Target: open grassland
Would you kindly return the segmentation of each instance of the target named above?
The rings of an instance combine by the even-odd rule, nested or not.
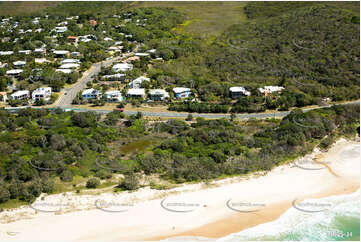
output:
[[[182,31],[203,36],[212,36],[220,34],[231,25],[239,23],[246,20],[246,16],[243,12],[243,7],[248,3],[244,2],[136,2],[128,6],[128,9],[131,9],[143,7],[171,7],[183,13],[187,16],[187,21],[178,27],[177,31]]]
[[[14,16],[19,15],[30,15],[36,13],[40,13],[44,11],[49,7],[53,7],[59,4],[59,2],[36,2],[32,1],[26,2],[18,1],[20,2],[8,2],[4,1],[6,2],[0,2],[0,15],[10,15]]]

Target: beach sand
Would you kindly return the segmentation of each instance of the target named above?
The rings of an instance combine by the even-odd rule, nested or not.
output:
[[[192,191],[176,193],[165,198],[148,200],[136,203],[122,210],[120,206],[102,210],[98,209],[79,211],[57,215],[39,212],[31,219],[15,221],[11,223],[1,224],[0,231],[6,231],[5,236],[2,232],[1,241],[30,240],[72,240],[76,241],[95,240],[159,240],[172,237],[187,236],[199,236],[211,238],[218,238],[256,225],[274,220],[292,206],[292,202],[310,198],[320,198],[335,195],[351,193],[359,189],[360,171],[360,143],[341,139],[322,157],[318,156],[318,162],[325,162],[333,172],[320,164],[305,164],[304,167],[313,169],[302,169],[303,166],[286,165],[278,167],[263,176],[257,176],[247,179],[241,179],[233,178],[215,182],[209,188],[199,189]],[[320,152],[314,152],[311,158],[316,156]],[[193,184],[185,186],[197,187]]]

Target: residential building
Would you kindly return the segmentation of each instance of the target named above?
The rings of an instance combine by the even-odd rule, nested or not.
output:
[[[27,55],[31,54],[31,50],[19,50],[18,52],[19,54],[23,54]]]
[[[128,89],[127,96],[127,97],[132,98],[144,98],[145,94],[145,89],[143,88],[130,88],[132,89]]]
[[[78,41],[78,37],[76,36],[68,36],[67,39],[72,42],[77,43]]]
[[[151,100],[156,101],[163,101],[167,99],[169,99],[169,93],[167,92],[163,89],[152,89],[150,90],[149,91],[149,96]]]
[[[145,57],[151,55],[148,53],[135,53],[135,56],[141,57]]]
[[[12,76],[17,76],[23,72],[23,70],[21,69],[14,69],[6,71],[6,74]]]
[[[69,29],[65,26],[60,26],[62,27],[55,27],[54,31],[58,33],[63,33],[67,31]]]
[[[19,90],[21,91],[17,91],[11,94],[10,97],[11,100],[19,100],[28,99],[30,96],[30,92],[27,90]]]
[[[76,69],[80,67],[80,64],[74,63],[66,63],[68,64],[64,64],[59,67],[61,69]]]
[[[265,96],[269,95],[271,93],[278,92],[276,93],[281,93],[284,88],[285,87],[279,86],[265,86],[262,88],[258,88],[258,91],[264,95]]]
[[[82,92],[82,97],[85,99],[97,99],[101,98],[102,94],[100,91],[92,88],[91,89],[87,89]]]
[[[32,100],[34,101],[41,100],[46,100],[46,101],[50,100],[52,92],[52,91],[51,87],[44,87],[40,88],[35,89],[32,94]]]
[[[34,51],[35,54],[45,54],[46,53],[46,49],[44,48],[36,48]]]
[[[0,55],[2,56],[9,55],[11,55],[15,53],[12,51],[0,51]]]
[[[70,74],[74,71],[71,69],[56,69],[55,73],[56,72],[61,72],[66,74]]]
[[[144,76],[141,76],[135,79],[131,82],[129,83],[129,87],[132,88],[140,88],[142,83],[142,82],[146,81],[150,81],[150,78],[148,78]]]
[[[6,102],[8,98],[7,97],[7,92],[0,92],[0,102]]]
[[[119,63],[115,65],[112,68],[113,71],[116,72],[120,72],[120,71],[122,72],[129,71],[133,69],[133,65],[132,64],[124,63]]]
[[[125,79],[126,74],[117,73],[117,74],[110,75],[106,75],[102,76],[102,79],[112,81],[126,80]]]
[[[235,99],[238,98],[242,97],[243,96],[250,96],[250,94],[252,94],[243,87],[240,86],[236,87],[230,87],[229,89],[231,98]]]
[[[192,93],[190,88],[180,87],[175,87],[177,88],[173,88],[174,95],[176,99],[188,98]]]
[[[109,91],[105,92],[105,95],[108,102],[122,102],[124,99],[120,91],[118,90],[112,90],[114,91]]]
[[[68,54],[69,56],[69,51],[65,50],[54,50],[53,52],[56,58],[63,58],[67,56]]]
[[[35,58],[34,62],[35,60],[35,63],[40,64],[46,63],[47,62],[51,62],[45,58]]]
[[[26,65],[26,61],[16,61],[12,63],[14,64],[13,65],[16,67],[24,67]]]

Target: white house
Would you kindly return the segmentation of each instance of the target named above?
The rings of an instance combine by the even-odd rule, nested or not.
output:
[[[118,73],[116,74],[110,75],[106,75],[102,76],[102,79],[107,80],[112,80],[110,81],[117,80],[125,80],[125,78],[126,74]]]
[[[132,98],[144,98],[145,94],[145,89],[141,88],[130,88],[132,89],[128,89],[127,96],[127,97]]]
[[[13,65],[16,67],[24,67],[26,65],[26,61],[16,61],[12,63],[14,64]]]
[[[82,92],[82,97],[85,99],[99,99],[102,95],[102,93],[98,90],[91,88],[92,89],[87,89]]]
[[[42,99],[47,101],[48,100],[51,98],[52,91],[51,87],[44,87],[40,88],[35,89],[32,94],[32,99],[33,101],[40,100]]]
[[[146,81],[150,81],[150,78],[148,78],[144,76],[141,76],[135,79],[131,82],[129,83],[129,87],[132,88],[140,88],[142,83],[142,82]]]
[[[51,62],[45,58],[36,58],[34,59],[35,63],[40,64],[46,63],[47,62]]]
[[[238,98],[242,96],[250,96],[251,93],[248,91],[243,87],[237,86],[239,87],[230,87],[229,89],[231,97],[232,98]]]
[[[167,92],[163,89],[152,89],[150,90],[149,91],[149,96],[151,100],[156,101],[164,101],[165,99],[169,99],[169,97],[170,97],[168,92]]]
[[[191,90],[190,88],[180,87],[175,87],[177,88],[173,88],[174,95],[176,99],[180,99],[189,97],[191,94]]]
[[[105,95],[108,102],[122,102],[124,99],[120,91],[118,90],[112,90],[114,91],[109,91],[105,92]]]
[[[121,72],[129,71],[133,69],[133,65],[132,64],[124,63],[119,63],[115,65],[112,68],[112,69],[114,72],[118,72],[123,71]]]
[[[61,72],[67,74],[69,74],[73,72],[73,70],[71,69],[56,69],[55,73],[56,72]]]
[[[12,51],[0,51],[0,55],[4,56],[5,55],[11,55],[15,53]]]
[[[66,63],[68,64],[64,64],[59,67],[61,69],[76,69],[80,67],[80,65],[76,63]]]
[[[8,75],[12,76],[16,76],[23,72],[23,70],[21,69],[11,69],[13,70],[9,70],[5,73]]]
[[[284,88],[285,87],[279,86],[265,86],[262,88],[258,88],[258,91],[264,95],[266,96],[271,93],[276,92],[281,93]]]
[[[44,48],[36,48],[35,50],[34,48],[34,53],[39,54],[45,54],[46,53],[46,49]]]
[[[60,62],[62,64],[76,63],[80,63],[80,60],[78,59],[65,59]]]
[[[148,53],[135,53],[135,56],[141,57],[145,57],[151,55]]]
[[[19,54],[23,54],[27,55],[31,54],[31,50],[19,50],[18,52]]]
[[[56,57],[66,57],[69,53],[69,51],[65,50],[54,50],[53,52]]]
[[[30,97],[30,92],[27,90],[19,90],[21,91],[16,91],[16,92],[10,95],[10,99],[13,100],[19,100],[26,99]]]
[[[58,33],[63,33],[67,31],[69,29],[65,26],[60,26],[62,27],[55,27],[54,31]]]

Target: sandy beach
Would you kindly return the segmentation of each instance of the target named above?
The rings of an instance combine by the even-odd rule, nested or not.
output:
[[[69,240],[78,241],[101,240],[159,240],[172,237],[187,236],[201,236],[211,238],[218,238],[256,225],[274,220],[296,203],[300,203],[303,199],[327,197],[327,196],[352,193],[359,189],[360,171],[360,143],[355,141],[348,141],[341,139],[327,152],[320,156],[320,151],[316,150],[310,155],[295,163],[282,166],[276,168],[266,174],[257,174],[247,177],[230,178],[214,182],[210,184],[190,184],[177,188],[165,191],[158,191],[147,189],[131,193],[123,193],[118,196],[111,194],[102,194],[98,196],[83,196],[72,194],[67,196],[53,195],[53,201],[46,198],[37,200],[33,206],[38,210],[30,215],[26,213],[30,208],[0,213],[0,241],[33,240]],[[65,213],[59,207],[68,203],[72,203],[72,209],[81,211]],[[57,207],[45,203],[50,201],[54,202],[55,198],[60,199]],[[6,217],[17,216],[14,222],[4,223]],[[76,206],[77,202],[87,209],[81,210]],[[318,163],[309,162],[316,156]],[[91,208],[85,205],[92,204]]]

